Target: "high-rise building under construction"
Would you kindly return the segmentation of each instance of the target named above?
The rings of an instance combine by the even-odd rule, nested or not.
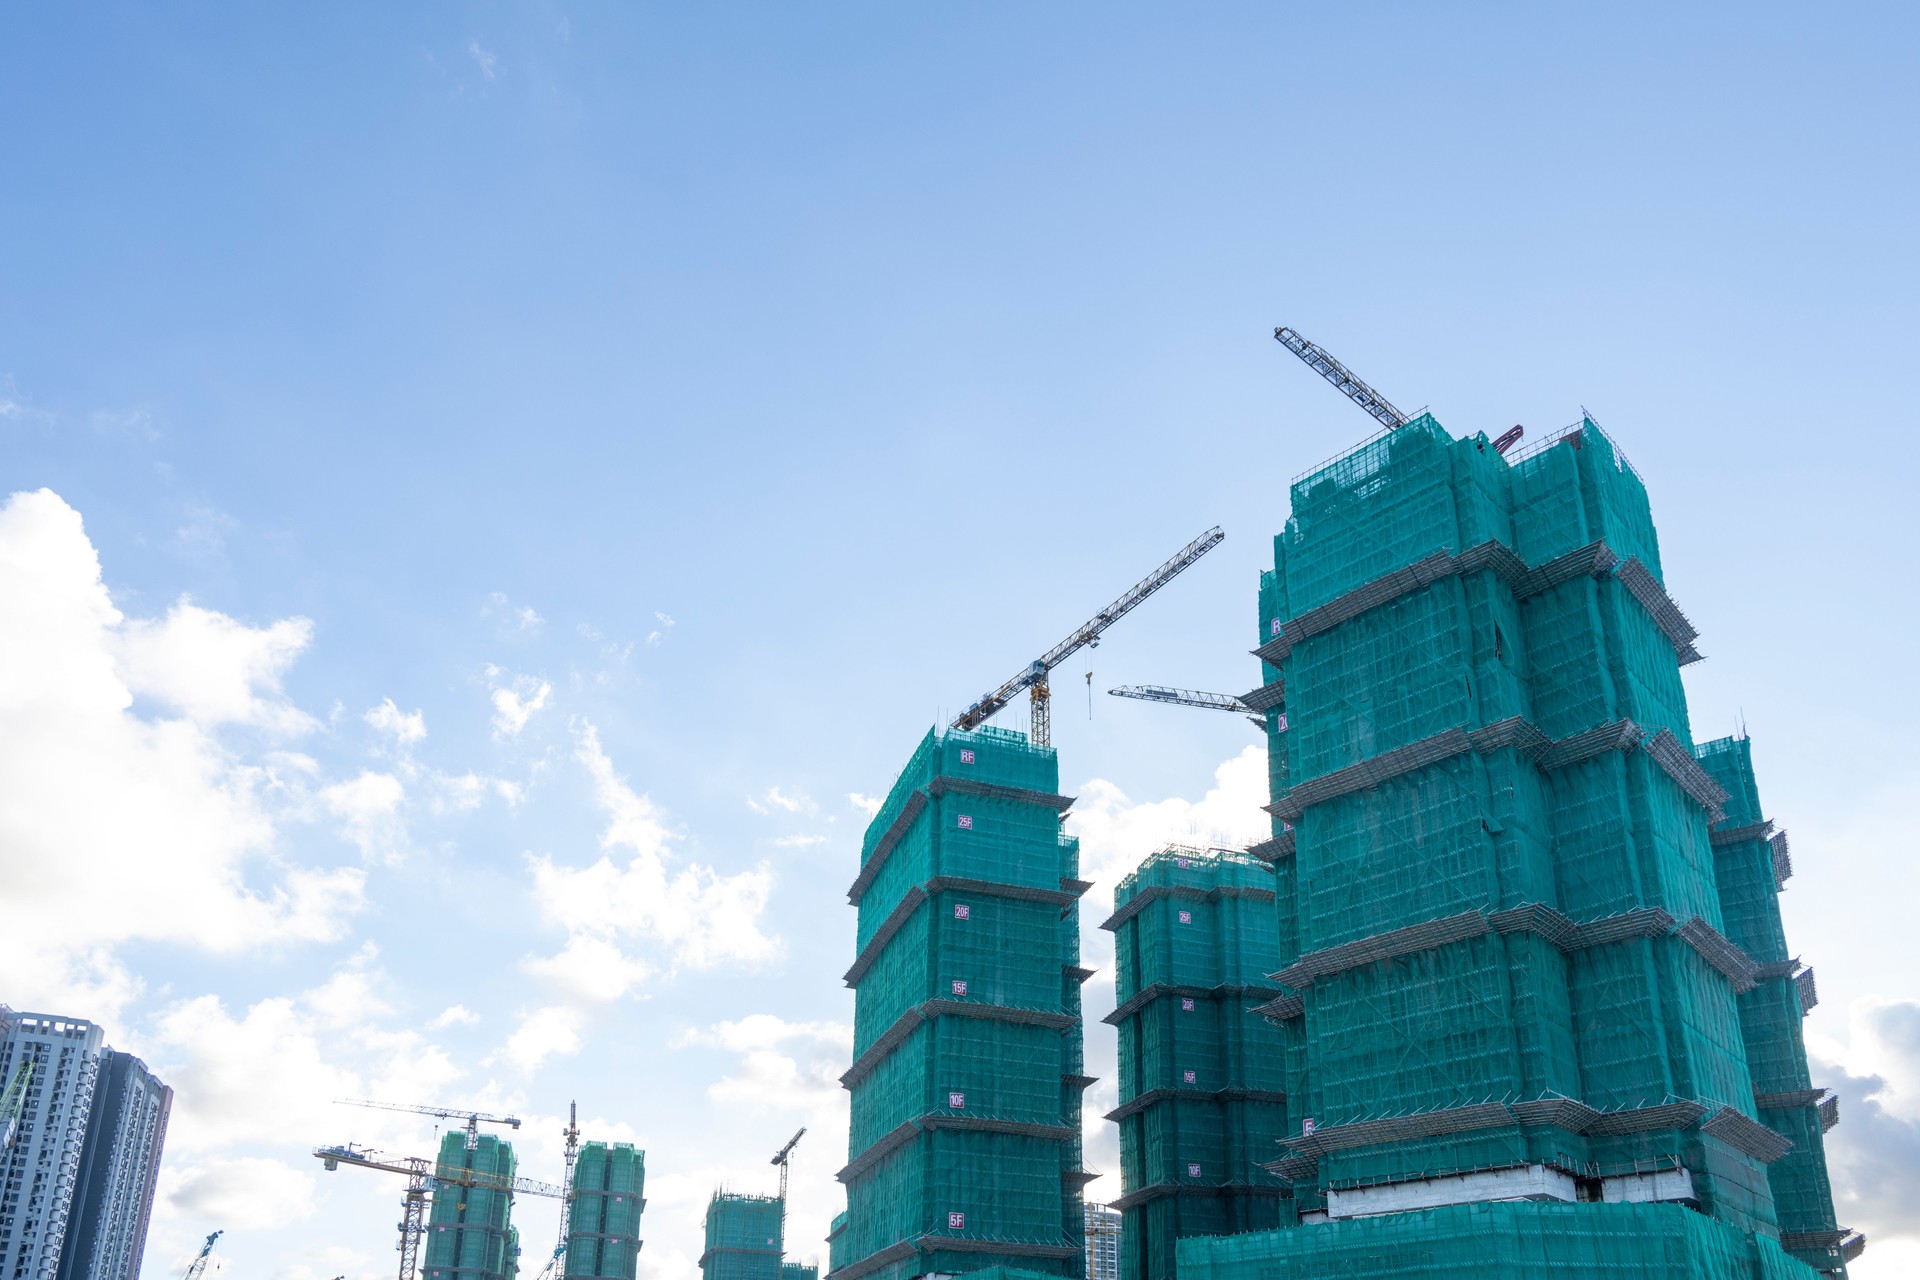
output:
[[[512,1193],[509,1189],[517,1172],[512,1143],[484,1133],[472,1138],[465,1130],[453,1130],[443,1134],[436,1169],[472,1176],[493,1185],[476,1186],[441,1180],[434,1191],[424,1234],[421,1265],[427,1280],[509,1280],[517,1271],[519,1251],[518,1234],[511,1221]]]
[[[1270,1229],[1278,1225],[1281,1185],[1262,1168],[1286,1133],[1284,1037],[1278,1025],[1246,1011],[1281,994],[1267,975],[1279,964],[1272,865],[1244,853],[1171,847],[1151,855],[1116,886],[1114,914],[1101,925],[1115,934],[1117,1008],[1105,1020],[1118,1028],[1119,1106],[1106,1117],[1119,1125],[1122,1185],[1118,1280],[1172,1280],[1177,1238]]]
[[[704,1223],[704,1247],[699,1263],[703,1280],[782,1280],[784,1241],[784,1201],[778,1197],[739,1194],[719,1191],[710,1200]]]
[[[635,1280],[642,1242],[639,1234],[644,1206],[645,1154],[631,1144],[590,1141],[581,1146],[574,1167],[571,1189],[572,1202],[567,1221],[568,1230],[562,1280],[588,1280],[592,1278]]]
[[[989,728],[927,734],[869,825],[849,899],[858,907],[857,956],[845,979],[856,990],[854,1060],[841,1080],[851,1093],[850,1163],[837,1175],[847,1188],[848,1210],[833,1226],[829,1280],[898,1280],[929,1273],[952,1274],[1000,1267],[1080,1279],[1085,1266],[1080,1121],[1083,1088],[1080,986],[1091,973],[1079,966],[1078,899],[1089,886],[1078,878],[1078,845],[1062,833],[1057,755],[1018,733]]]
[[[1425,414],[1300,477],[1260,595],[1260,632],[1271,758],[1273,838],[1257,850],[1275,864],[1280,993],[1261,1007],[1284,1038],[1287,1133],[1266,1163],[1285,1191],[1278,1230],[1181,1241],[1179,1280],[1566,1276],[1737,1277],[1841,1276],[1859,1241],[1835,1225],[1820,1143],[1831,1109],[1809,1081],[1798,1021],[1812,993],[1781,937],[1775,894],[1788,863],[1759,811],[1744,739],[1694,746],[1679,668],[1698,658],[1693,629],[1667,592],[1646,492],[1638,475],[1590,419],[1508,459],[1481,436],[1455,441]]]

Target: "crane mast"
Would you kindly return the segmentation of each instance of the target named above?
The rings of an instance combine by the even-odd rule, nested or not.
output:
[[[780,1169],[779,1196],[781,1219],[781,1239],[783,1251],[785,1243],[785,1228],[789,1166],[791,1153],[806,1131],[805,1127],[801,1127],[770,1161]]]
[[[1027,668],[975,702],[950,724],[952,729],[973,730],[1004,708],[1023,690],[1029,691],[1031,704],[1031,744],[1042,747],[1050,746],[1050,671],[1083,647],[1096,647],[1103,632],[1225,539],[1223,531],[1217,526],[1209,529],[1030,664]]]
[[[1326,351],[1291,328],[1279,327],[1274,330],[1274,338],[1357,404],[1384,427],[1391,429],[1404,425],[1409,421],[1408,417]]]
[[[553,1280],[564,1271],[563,1261],[568,1247],[571,1227],[571,1210],[574,1197],[574,1182],[580,1132],[577,1125],[577,1102],[570,1102],[568,1126],[561,1132],[565,1140],[563,1184],[558,1239],[554,1253],[536,1280]]]

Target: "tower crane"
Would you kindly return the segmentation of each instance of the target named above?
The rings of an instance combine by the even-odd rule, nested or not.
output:
[[[1348,369],[1324,349],[1289,327],[1278,327],[1274,332],[1275,339],[1357,404],[1384,427],[1390,429],[1405,425],[1411,419]],[[1524,436],[1524,428],[1516,424],[1493,441],[1495,451],[1503,455]]]
[[[343,1164],[401,1174],[409,1179],[403,1198],[403,1216],[399,1228],[399,1280],[415,1280],[420,1239],[424,1233],[425,1203],[428,1192],[444,1187],[475,1188],[511,1194],[528,1194],[565,1200],[571,1189],[527,1178],[512,1177],[435,1162],[427,1158],[404,1156],[348,1145],[316,1148],[313,1153],[330,1172]]]
[[[973,730],[1008,705],[1023,689],[1029,691],[1031,702],[1031,741],[1034,746],[1050,746],[1050,691],[1048,681],[1051,670],[1083,647],[1096,647],[1102,632],[1225,539],[1218,525],[1206,531],[1060,642],[1030,663],[1027,668],[978,700],[950,724],[952,729]]]
[[[466,1133],[465,1149],[471,1151],[477,1148],[479,1123],[501,1124],[517,1130],[521,1124],[520,1118],[510,1116],[497,1116],[482,1112],[447,1108],[430,1105],[400,1104],[354,1099],[335,1099],[337,1104],[433,1116],[441,1118],[463,1120]]]
[[[779,1167],[779,1196],[781,1219],[781,1239],[783,1250],[786,1241],[785,1230],[789,1166],[791,1153],[806,1131],[805,1127],[801,1127],[771,1159],[771,1163]]]
[[[206,1271],[210,1261],[214,1244],[224,1232],[217,1229],[207,1237],[199,1252],[189,1264],[183,1275],[183,1280],[200,1280]]]
[[[1108,690],[1110,695],[1159,703],[1243,714],[1255,723],[1264,727],[1265,719],[1240,697],[1232,695],[1183,689],[1156,685],[1127,685]]]
[[[571,1210],[574,1197],[574,1181],[580,1133],[577,1124],[577,1102],[570,1102],[568,1126],[561,1131],[565,1142],[564,1154],[563,1193],[561,1200],[558,1240],[553,1254],[536,1280],[555,1280],[564,1270],[564,1260],[569,1243]]]
[[[8,1150],[13,1144],[24,1103],[24,1099],[34,1071],[33,1061],[23,1061],[16,1068],[12,1078],[0,1096],[0,1153]]]

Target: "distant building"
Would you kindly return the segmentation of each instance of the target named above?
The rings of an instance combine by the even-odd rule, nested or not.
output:
[[[580,1150],[572,1183],[574,1198],[562,1280],[600,1278],[635,1280],[641,1244],[639,1233],[644,1205],[645,1154],[628,1143],[587,1142]]]
[[[0,1091],[25,1067],[31,1071],[7,1147],[0,1151],[0,1280],[56,1280],[70,1220],[103,1045],[103,1029],[88,1021],[34,1013],[21,1013],[0,1004]]]
[[[145,1241],[173,1093],[135,1056],[108,1048],[100,1058],[57,1280],[137,1280]]]
[[[705,1223],[705,1248],[698,1262],[704,1280],[782,1280],[785,1205],[780,1198],[716,1192],[709,1203]]]
[[[1103,1205],[1089,1202],[1085,1206],[1086,1260],[1086,1280],[1119,1280],[1119,1251],[1122,1227],[1122,1213]]]

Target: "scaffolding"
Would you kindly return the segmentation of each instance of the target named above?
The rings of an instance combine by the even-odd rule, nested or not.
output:
[[[435,1172],[457,1171],[462,1178],[491,1182],[496,1186],[466,1185],[436,1177],[424,1235],[422,1269],[428,1280],[509,1280],[516,1273],[519,1250],[518,1233],[511,1223],[512,1183],[517,1168],[511,1143],[485,1133],[471,1138],[465,1131],[449,1131],[442,1136]]]
[[[644,1208],[645,1154],[628,1143],[589,1142],[581,1146],[574,1170],[563,1280],[594,1280],[605,1277],[635,1280],[642,1242],[639,1235]]]
[[[1119,1280],[1174,1280],[1177,1238],[1270,1229],[1279,1225],[1280,1187],[1261,1167],[1286,1133],[1285,1059],[1288,1028],[1250,1011],[1282,993],[1266,975],[1278,962],[1272,864],[1242,852],[1170,846],[1149,856],[1116,886],[1114,914],[1101,925],[1115,933],[1117,1009],[1104,1020],[1118,1027],[1119,1106],[1105,1117],[1119,1125],[1123,1196],[1112,1206],[1121,1212]]]
[[[854,1059],[841,1081],[852,1095],[849,1162],[837,1176],[847,1186],[848,1208],[831,1233],[829,1280],[881,1280],[1007,1267],[1081,1280],[1084,1240],[1079,1096],[1091,1080],[1082,1074],[1079,986],[1091,973],[1078,965],[1078,899],[1091,886],[1078,878],[1078,845],[1060,829],[1071,798],[1059,795],[1056,755],[1020,734],[990,727],[926,735],[869,826],[849,900],[858,907],[857,954],[844,979],[856,991]]]
[[[1787,955],[1772,897],[1790,861],[1728,749],[1693,744],[1679,668],[1699,659],[1698,632],[1669,593],[1641,478],[1590,417],[1506,459],[1481,435],[1456,441],[1425,414],[1301,476],[1259,595],[1258,649],[1268,728],[1273,836],[1248,852],[1273,867],[1278,959],[1259,1010],[1285,1034],[1286,1138],[1266,1166],[1284,1192],[1280,1231],[1178,1250],[1204,1276],[1307,1274],[1508,1275],[1533,1239],[1572,1277],[1640,1256],[1594,1213],[1706,1258],[1720,1247],[1664,1205],[1471,1205],[1503,1177],[1549,1186],[1549,1197],[1679,1200],[1724,1225],[1746,1265],[1844,1272],[1845,1238],[1832,1241],[1831,1199],[1807,1149],[1823,1120],[1797,1037],[1804,970]],[[1462,1205],[1364,1217],[1353,1206],[1444,1204],[1453,1195]],[[1697,1274],[1745,1276],[1714,1261]],[[1787,1208],[1797,1193],[1825,1214]]]

